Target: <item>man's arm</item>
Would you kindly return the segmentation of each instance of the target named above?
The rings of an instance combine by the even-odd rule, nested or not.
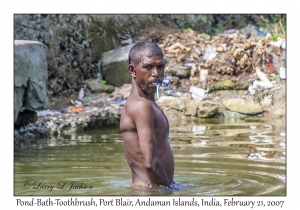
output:
[[[151,102],[147,100],[140,100],[135,108],[135,112],[133,114],[133,119],[136,125],[140,146],[143,156],[143,163],[148,177],[150,181],[149,185],[161,185],[170,186],[169,180],[166,172],[158,156],[154,126],[155,117]]]

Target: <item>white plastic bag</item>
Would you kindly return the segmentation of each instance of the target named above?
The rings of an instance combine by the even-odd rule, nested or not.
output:
[[[81,88],[78,95],[78,99],[81,100],[82,100],[82,99],[84,96],[84,90],[85,89]]]
[[[204,57],[203,57],[205,61],[208,61],[214,58],[218,53],[216,51],[216,47],[214,46],[210,46],[212,47],[207,48],[205,52]]]
[[[261,79],[260,80],[266,83],[266,88],[270,88],[274,86],[273,85],[269,80],[265,74],[258,68],[256,68],[256,72],[257,76]]]
[[[286,68],[282,67],[280,67],[280,73],[279,71],[280,75],[281,80],[282,79],[286,79]]]
[[[207,94],[208,90],[204,90],[204,89],[191,86],[190,87],[189,93],[190,92],[192,93],[192,97],[193,99],[202,100],[206,98],[207,96]]]

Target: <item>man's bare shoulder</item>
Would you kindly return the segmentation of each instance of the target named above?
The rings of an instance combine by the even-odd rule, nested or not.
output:
[[[152,112],[153,112],[152,104],[149,100],[141,98],[142,99],[132,99],[128,98],[123,108],[121,118],[120,128],[122,132],[129,131],[135,131],[137,127],[138,124],[139,126],[141,122],[147,121],[147,119],[151,119],[153,116]]]
[[[139,113],[144,113],[153,109],[152,107],[152,103],[151,101],[144,98],[133,99],[129,98],[124,106],[124,107],[126,110],[126,111],[134,114]]]

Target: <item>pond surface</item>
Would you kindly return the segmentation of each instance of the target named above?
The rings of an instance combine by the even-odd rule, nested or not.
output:
[[[175,161],[175,172],[174,179],[178,185],[176,190],[167,190],[163,188],[151,189],[134,189],[130,187],[131,181],[131,173],[126,161],[123,150],[121,133],[118,126],[106,127],[78,134],[59,136],[55,138],[34,140],[30,142],[22,142],[15,145],[14,156],[14,195],[79,196],[83,195],[92,196],[115,195],[119,196],[128,195],[160,195],[167,196],[171,195],[178,196],[185,195],[189,196],[222,195],[226,196],[241,195],[286,195],[286,123],[285,118],[255,118],[230,122],[223,119],[201,119],[169,120],[170,126],[170,143],[173,150]]]

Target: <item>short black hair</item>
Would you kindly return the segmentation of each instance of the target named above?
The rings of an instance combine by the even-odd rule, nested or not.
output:
[[[131,64],[135,66],[139,64],[141,62],[141,58],[144,56],[147,57],[158,56],[163,58],[163,53],[161,49],[156,43],[148,41],[142,41],[144,42],[139,42],[134,45],[131,49],[129,53],[129,59],[128,57],[129,62],[129,66]]]

